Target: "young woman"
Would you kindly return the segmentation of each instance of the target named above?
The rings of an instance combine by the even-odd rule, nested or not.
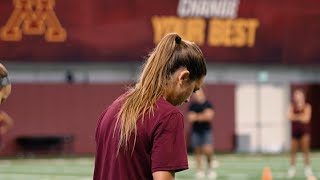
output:
[[[8,78],[8,72],[4,65],[0,63],[0,104],[2,104],[9,96],[11,92],[11,86],[10,82]],[[3,147],[2,138],[2,136],[8,132],[8,131],[12,126],[13,122],[9,115],[3,111],[0,111],[0,151]]]
[[[9,96],[11,92],[11,86],[8,76],[8,72],[4,65],[0,63],[0,104],[2,104]]]
[[[291,178],[295,176],[296,172],[295,163],[296,165],[296,154],[298,150],[299,146],[300,146],[302,150],[304,155],[305,171],[305,176],[308,177],[313,175],[310,165],[309,148],[310,150],[310,126],[311,114],[312,108],[310,104],[306,102],[305,94],[303,90],[298,89],[293,92],[293,101],[289,108],[288,113],[288,118],[291,122],[291,142],[290,167],[288,171],[288,177]]]
[[[144,180],[148,179],[163,180],[170,180],[175,178],[175,172],[187,169],[188,165],[184,133],[184,120],[183,116],[176,106],[188,101],[192,93],[201,88],[207,70],[204,58],[202,52],[196,44],[182,39],[176,34],[167,34],[159,43],[150,55],[146,62],[136,85],[127,92],[121,96],[106,109],[99,119],[96,131],[96,153],[94,173],[94,180]]]
[[[216,172],[213,169],[212,164],[213,149],[214,151],[213,145],[213,141],[212,139],[213,135],[211,123],[214,117],[215,113],[213,106],[206,98],[204,93],[202,89],[198,91],[193,95],[193,100],[189,107],[188,118],[189,122],[192,123],[191,138],[191,142],[194,149],[196,163],[197,169],[196,178],[203,178],[205,175],[204,170],[202,166],[202,155],[205,155],[207,159],[208,171],[208,177],[212,179],[216,178],[217,176]]]

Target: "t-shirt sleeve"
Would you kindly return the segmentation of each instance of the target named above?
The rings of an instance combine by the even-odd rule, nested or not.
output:
[[[182,114],[178,113],[174,113],[161,120],[156,126],[153,132],[153,143],[151,155],[152,167],[152,172],[161,171],[179,171],[183,170],[188,169],[187,153],[186,148],[184,132],[184,119]]]
[[[106,112],[107,112],[108,109],[106,109],[100,116],[97,122],[96,128],[95,131],[95,138],[96,142],[97,142],[99,138],[100,127],[101,121],[102,123],[103,117],[104,117]]]

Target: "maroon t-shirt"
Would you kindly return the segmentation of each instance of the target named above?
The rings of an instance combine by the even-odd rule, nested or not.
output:
[[[300,139],[301,138],[306,134],[310,134],[310,123],[304,123],[298,120],[294,120],[296,121],[291,121],[291,134],[292,138],[296,139]],[[293,113],[297,115],[304,113],[305,107],[304,107],[301,109],[299,109],[295,106],[293,106]]]
[[[128,149],[121,148],[117,155],[119,136],[119,128],[117,127],[114,132],[117,114],[121,106],[120,100],[117,100],[104,111],[99,120],[96,131],[96,155],[94,173],[94,180],[146,180],[153,179],[152,173],[158,171],[179,171],[188,169],[188,165],[187,156],[184,133],[184,118],[180,111],[174,106],[162,98],[160,98],[157,102],[155,107],[154,114],[146,114],[144,121],[138,120],[137,125],[137,134],[135,146],[133,150],[134,136],[130,139]]]

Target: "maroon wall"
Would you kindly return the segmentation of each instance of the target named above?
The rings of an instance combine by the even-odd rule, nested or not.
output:
[[[11,96],[1,109],[5,110],[14,120],[15,124],[13,130],[3,138],[7,145],[5,152],[7,154],[16,154],[15,137],[22,135],[44,135],[67,134],[73,134],[75,137],[75,153],[92,153],[94,150],[94,133],[96,122],[100,114],[108,104],[109,104],[119,95],[123,92],[123,85],[118,84],[108,85],[78,85],[56,84],[45,84],[41,85],[23,84],[14,84]]]
[[[311,147],[314,148],[320,149],[320,130],[319,132],[320,123],[320,84],[311,84],[309,88],[308,95],[310,102],[310,103],[312,106],[312,111],[311,130],[311,136],[312,138],[311,143]]]
[[[125,85],[119,84],[99,84],[95,85],[77,84],[72,85],[64,84],[14,84],[12,93],[9,99],[1,106],[1,110],[5,110],[14,120],[14,128],[8,134],[3,137],[6,147],[0,154],[13,155],[20,152],[15,143],[15,138],[24,135],[43,135],[72,134],[75,136],[75,142],[74,153],[94,153],[95,142],[94,141],[94,132],[97,120],[100,114],[116,97],[124,92]],[[216,105],[217,115],[214,122],[215,127],[216,145],[217,149],[222,150],[233,150],[232,137],[234,133],[234,85],[208,85],[207,90],[209,99]],[[184,111],[186,106],[181,107]]]

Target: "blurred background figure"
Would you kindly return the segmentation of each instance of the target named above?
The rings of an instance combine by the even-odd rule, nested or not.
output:
[[[65,79],[66,83],[71,84],[73,84],[75,80],[74,74],[73,71],[68,69],[67,71],[66,69],[65,75]]]
[[[0,104],[1,104],[7,99],[11,92],[11,85],[8,76],[8,72],[4,65],[0,63]],[[13,124],[13,122],[11,118],[8,114],[3,111],[0,111],[0,151],[4,146],[3,142],[2,144],[2,139],[3,135],[5,135],[12,126]]]
[[[0,63],[0,104],[1,104],[7,99],[11,92],[11,86],[8,76],[8,72],[4,65]]]
[[[4,145],[2,141],[3,136],[11,129],[13,125],[13,121],[11,117],[5,112],[4,111],[0,111],[0,152],[4,147]]]
[[[291,146],[290,163],[290,167],[288,171],[288,177],[293,178],[296,173],[296,154],[300,146],[304,156],[305,170],[304,172],[306,177],[313,176],[313,173],[310,164],[310,126],[311,114],[312,108],[310,104],[306,102],[306,97],[304,91],[301,89],[296,89],[293,93],[292,103],[291,104],[288,111],[288,118],[291,123]]]
[[[213,131],[211,123],[213,120],[215,113],[213,106],[206,98],[202,88],[193,95],[193,99],[189,107],[189,111],[187,117],[190,123],[192,123],[191,138],[191,142],[194,149],[196,164],[196,171],[197,169],[196,176],[198,178],[205,178],[205,172],[202,161],[202,155],[205,155],[207,160],[207,174],[209,178],[216,178],[217,175],[213,168],[213,154],[214,150],[213,141]]]

